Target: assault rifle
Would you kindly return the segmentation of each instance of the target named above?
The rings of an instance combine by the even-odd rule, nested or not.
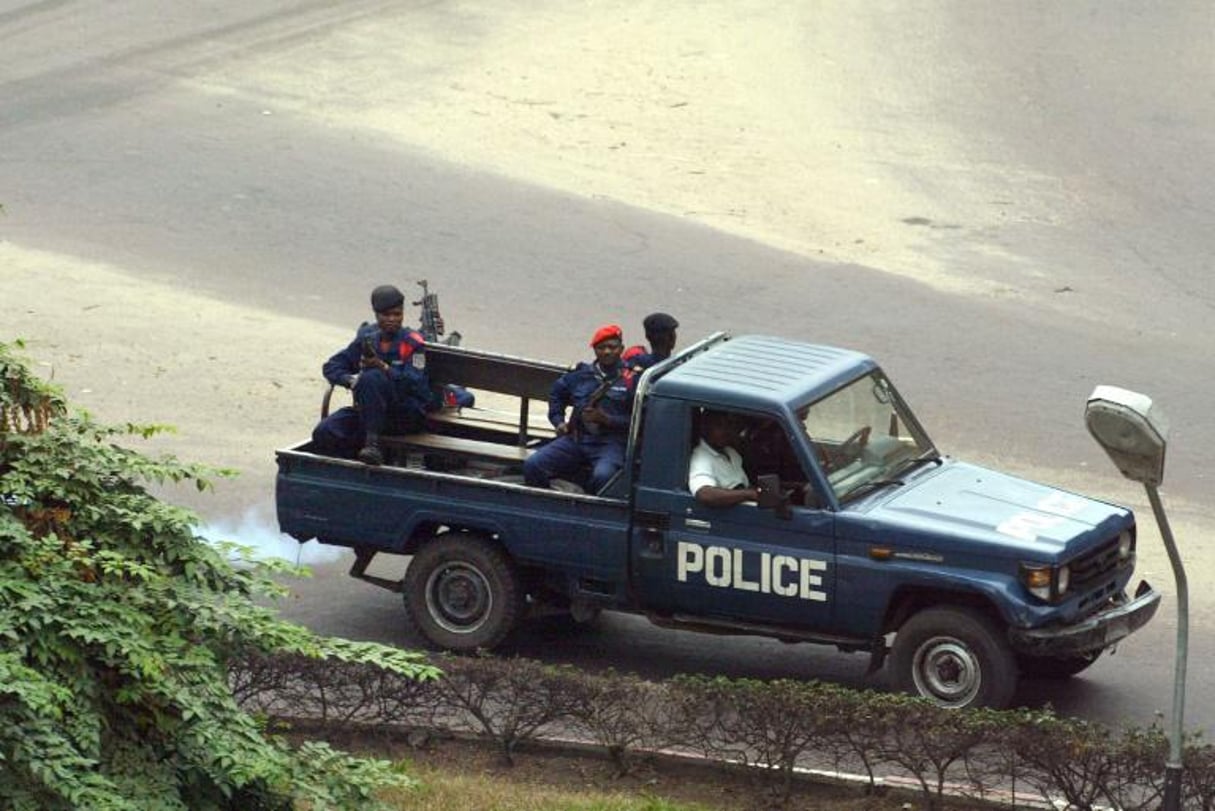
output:
[[[440,313],[436,294],[429,292],[427,280],[423,279],[416,282],[422,289],[422,299],[413,302],[414,307],[418,305],[421,309],[419,330],[428,343],[438,343],[445,332],[445,323]],[[454,331],[441,342],[451,346],[459,346],[462,337],[458,331]]]
[[[576,416],[573,424],[578,435],[583,431],[596,436],[603,427],[597,424],[587,425],[582,418],[582,411],[596,407],[610,389],[618,380],[620,376],[609,378],[605,377],[587,399],[586,403]]]

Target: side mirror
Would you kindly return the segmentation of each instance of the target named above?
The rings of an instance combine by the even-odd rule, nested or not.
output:
[[[783,491],[779,474],[765,474],[757,477],[757,485],[759,492],[758,507],[762,509],[773,509],[778,517],[784,519],[791,519],[792,513],[789,494]]]

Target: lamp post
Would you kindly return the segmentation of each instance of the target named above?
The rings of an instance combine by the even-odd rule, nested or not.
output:
[[[1182,744],[1188,629],[1188,587],[1184,570],[1157,488],[1162,483],[1168,428],[1167,420],[1148,396],[1116,387],[1098,385],[1089,397],[1085,411],[1085,422],[1090,433],[1126,478],[1144,484],[1170,560],[1176,582],[1178,603],[1173,706],[1169,735],[1169,756],[1166,762],[1163,811],[1180,811],[1182,771]]]

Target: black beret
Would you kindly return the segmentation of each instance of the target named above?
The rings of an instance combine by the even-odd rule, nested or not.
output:
[[[399,289],[391,285],[382,285],[375,288],[372,292],[370,298],[372,309],[377,313],[392,309],[404,305],[404,295]]]
[[[658,312],[648,315],[643,321],[643,327],[646,334],[654,334],[671,331],[677,329],[679,325],[678,321],[672,316],[666,313]]]

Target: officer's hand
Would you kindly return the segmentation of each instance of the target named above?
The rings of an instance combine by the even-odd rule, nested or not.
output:
[[[365,370],[368,369],[377,369],[385,372],[389,368],[387,363],[377,356],[371,357],[363,357],[360,361],[360,368]]]
[[[564,421],[555,426],[555,432],[557,436],[563,436],[569,433],[570,429],[569,424]]]

